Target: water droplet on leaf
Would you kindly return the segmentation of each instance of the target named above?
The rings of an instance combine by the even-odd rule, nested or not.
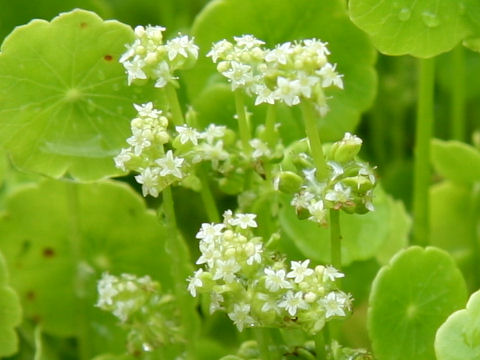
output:
[[[398,19],[401,21],[405,21],[409,20],[411,16],[411,12],[410,9],[406,8],[402,8],[399,13],[398,15]]]
[[[422,19],[424,23],[427,27],[433,28],[438,26],[440,23],[440,21],[437,15],[431,12],[427,11],[426,11],[422,13]]]
[[[148,352],[152,351],[153,349],[151,345],[147,343],[143,343],[142,346],[143,351]]]

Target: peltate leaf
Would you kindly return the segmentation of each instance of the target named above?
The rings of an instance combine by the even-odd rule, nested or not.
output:
[[[467,295],[465,282],[460,272],[456,267],[452,258],[445,251],[432,247],[424,249],[416,246],[401,251],[391,259],[390,263],[381,268],[373,283],[369,301],[368,320],[367,324],[375,356],[383,360],[404,359],[435,360],[433,343],[436,331],[449,314],[464,305]]]
[[[457,311],[451,315],[447,319],[438,330],[435,339],[435,352],[438,360],[473,360],[480,359],[480,291],[478,291],[470,297],[465,309]]]
[[[344,75],[345,90],[335,93],[329,104],[331,111],[320,122],[321,134],[325,140],[336,140],[343,137],[344,132],[353,130],[358,123],[360,113],[371,105],[376,91],[376,77],[373,67],[376,57],[367,37],[353,26],[346,16],[344,8],[338,0],[320,0],[316,1],[302,0],[293,1],[285,0],[216,0],[209,3],[198,16],[193,26],[193,33],[201,50],[200,58],[196,67],[184,75],[189,81],[189,95],[193,98],[209,85],[219,80],[215,66],[210,59],[204,56],[215,42],[225,38],[231,40],[234,35],[251,34],[267,42],[268,47],[272,47],[279,43],[309,38],[317,38],[327,42],[331,52],[330,61],[338,64],[337,70]],[[221,102],[217,105],[222,106]]]
[[[10,154],[12,161],[23,170],[45,174],[57,178],[67,175],[80,180],[89,181],[119,174],[119,170],[115,168],[112,159],[124,145],[129,133],[129,121],[134,115],[133,102],[141,102],[138,88],[128,88],[123,68],[118,62],[119,57],[125,49],[124,44],[132,41],[133,33],[130,27],[115,21],[104,21],[92,12],[76,10],[62,14],[51,21],[35,20],[24,26],[18,27],[4,40],[0,55],[0,142]]]

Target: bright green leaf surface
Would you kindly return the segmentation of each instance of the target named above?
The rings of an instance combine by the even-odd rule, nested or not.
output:
[[[132,102],[140,102],[138,88],[127,88],[123,67],[118,63],[118,59],[125,49],[124,44],[130,42],[133,36],[132,30],[127,26],[115,21],[104,21],[93,13],[79,10],[61,15],[50,22],[35,20],[24,26],[18,27],[3,43],[0,55],[0,142],[9,152],[14,163],[24,170],[48,175],[57,178],[67,174],[77,179],[88,181],[119,174],[119,170],[115,168],[112,159],[124,145],[129,133],[129,122],[134,113]]]
[[[437,360],[476,360],[480,359],[480,291],[476,291],[470,298],[465,309],[457,311],[450,316],[442,325],[437,332],[435,340],[435,352],[437,356]]]
[[[18,339],[16,334],[14,328],[20,324],[22,311],[19,299],[16,293],[8,284],[8,276],[6,263],[1,252],[0,255],[0,357],[12,355],[18,350]]]
[[[461,183],[471,183],[480,181],[480,151],[471,146],[461,142],[455,141],[445,141],[434,139],[431,144],[431,156],[433,165],[436,171],[441,175],[450,180]]]
[[[465,283],[461,274],[448,254],[442,250],[432,247],[424,249],[419,247],[412,247],[401,251],[385,266],[378,273],[373,283],[368,314],[368,328],[375,356],[384,360],[402,360],[406,359],[425,360],[435,360],[433,344],[436,331],[443,321],[455,310],[463,306],[467,296]]]
[[[91,336],[92,343],[100,345],[106,352],[108,342],[115,338],[103,321],[107,317],[114,323],[113,315],[101,312],[93,306],[96,301],[96,282],[105,270],[113,274],[125,272],[141,275],[149,274],[156,280],[160,281],[165,289],[171,289],[170,262],[165,250],[165,234],[154,213],[146,209],[143,200],[128,187],[122,184],[109,182],[86,185],[79,185],[55,181],[45,181],[36,186],[30,186],[16,192],[8,201],[6,214],[0,219],[0,247],[4,251],[12,276],[12,283],[19,293],[27,317],[41,322],[45,331],[59,336],[76,335],[81,329],[80,322],[84,321],[99,332],[98,336]],[[79,300],[79,296],[85,296],[83,304]],[[120,336],[116,341],[124,341]]]
[[[345,90],[332,92],[333,98],[329,100],[330,112],[321,122],[321,133],[325,140],[336,140],[343,137],[344,132],[353,130],[358,122],[360,113],[371,105],[375,93],[376,79],[374,70],[375,54],[366,36],[352,25],[345,14],[341,1],[331,0],[312,1],[306,0],[217,0],[209,3],[197,18],[193,26],[193,32],[201,49],[201,54],[197,66],[191,71],[185,74],[187,79],[189,92],[193,99],[209,83],[217,81],[216,69],[210,58],[204,56],[209,50],[213,42],[226,38],[231,40],[234,35],[251,34],[265,41],[271,47],[283,42],[315,37],[329,43],[328,47],[332,54],[330,58],[332,63],[338,63],[338,71],[344,75]]]
[[[388,55],[403,55],[408,54],[423,58],[431,57],[450,50],[471,32],[471,25],[468,13],[475,4],[476,0],[444,0],[440,1],[434,0],[351,0],[349,3],[350,17],[355,24],[370,35],[375,45],[379,51]]]
[[[362,215],[347,215],[341,212],[340,221],[342,238],[342,264],[346,265],[358,260],[365,260],[375,256],[380,252],[378,256],[385,261],[395,252],[406,245],[406,239],[410,226],[410,222],[403,206],[399,204],[387,195],[380,189],[376,189],[374,201],[375,211]],[[282,227],[282,231],[302,252],[305,256],[326,263],[330,262],[330,232],[328,228],[324,228],[307,220],[298,220],[293,207],[289,205],[290,198],[285,198],[280,215],[280,223]]]

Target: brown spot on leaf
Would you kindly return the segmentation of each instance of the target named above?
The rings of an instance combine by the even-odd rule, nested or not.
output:
[[[33,290],[29,290],[26,294],[26,299],[30,301],[31,301],[35,300],[36,296],[35,292]]]
[[[45,247],[47,248],[44,248],[42,253],[45,258],[51,258],[55,256],[55,251],[54,249],[50,247]]]
[[[80,23],[80,28],[85,28],[89,25],[85,22],[81,22],[83,23]]]
[[[37,314],[36,314],[32,316],[32,321],[35,323],[40,323],[42,320],[41,316]]]
[[[113,60],[113,56],[108,54],[104,56],[104,60],[108,61],[112,61]]]

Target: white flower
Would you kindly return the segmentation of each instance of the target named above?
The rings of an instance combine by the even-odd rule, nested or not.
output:
[[[132,159],[131,158],[132,154],[131,155],[130,149],[122,149],[120,153],[114,158],[115,164],[115,166],[123,171],[127,171],[125,164],[127,162]]]
[[[289,278],[294,278],[295,283],[299,283],[303,281],[304,277],[308,276],[312,274],[313,274],[313,270],[308,268],[308,267],[310,260],[308,259],[302,262],[292,261],[291,263],[291,267],[292,271],[287,274],[288,279]]]
[[[209,53],[207,53],[206,57],[211,57],[213,62],[216,63],[219,58],[223,58],[233,47],[233,45],[229,42],[224,39],[214,44],[213,44],[212,48]]]
[[[234,61],[230,62],[231,68],[222,74],[230,80],[232,87],[232,91],[240,87],[245,85],[253,80],[253,75],[251,67],[247,65]]]
[[[154,85],[154,87],[158,88],[162,88],[166,86],[169,82],[172,82],[178,78],[174,76],[173,75],[168,63],[166,61],[162,61],[157,65],[153,71],[153,74],[157,80],[156,81]]]
[[[159,26],[150,26],[150,25],[146,27],[146,30],[139,29],[144,27],[136,27],[135,29],[135,33],[138,37],[142,37],[146,35],[149,39],[155,41],[156,45],[161,43],[163,39],[163,33],[166,29],[165,27]],[[139,30],[137,31],[138,28]]]
[[[280,76],[277,79],[277,88],[274,93],[276,98],[281,100],[289,106],[295,105],[300,103],[299,92],[300,94],[300,84],[298,80],[290,80]]]
[[[127,70],[128,80],[128,85],[131,85],[132,81],[136,79],[147,79],[147,76],[143,70],[144,65],[145,67],[145,63],[142,59],[135,59],[131,61],[125,61],[123,64],[126,70]]]
[[[201,255],[197,260],[196,263],[198,265],[206,263],[209,267],[213,267],[213,266],[215,262],[221,255],[221,253],[213,243],[202,241],[200,245]]]
[[[215,141],[213,140],[224,137],[226,129],[226,127],[224,126],[218,126],[214,124],[210,124],[204,132],[200,134],[200,138],[204,139],[208,142],[207,143],[211,144]]]
[[[137,131],[130,137],[126,139],[127,143],[131,145],[134,149],[134,153],[136,156],[140,156],[143,150],[151,145],[151,142],[144,136],[142,131]]]
[[[195,296],[196,298],[197,288],[203,287],[203,283],[200,278],[204,270],[200,268],[195,272],[193,276],[188,278],[187,281],[189,282],[188,286],[188,290],[194,298]]]
[[[330,54],[330,52],[327,47],[328,43],[326,42],[322,42],[316,39],[308,39],[303,41],[306,47],[317,52],[317,55],[322,57]]]
[[[167,50],[169,60],[171,61],[175,59],[179,55],[180,55],[186,58],[191,54],[195,59],[198,58],[198,46],[194,45],[193,39],[189,39],[185,34],[184,36],[180,36],[168,41],[165,46]]]
[[[188,142],[190,142],[195,145],[198,145],[198,142],[199,134],[197,130],[188,126],[176,126],[176,128],[175,128],[179,135],[179,140],[181,144],[185,144]]]
[[[314,194],[311,193],[307,191],[302,191],[304,192],[296,193],[291,201],[291,205],[297,208],[307,208],[310,206],[310,202],[315,198]]]
[[[334,85],[339,88],[343,90],[343,85],[342,76],[344,75],[339,75],[335,70],[336,66],[329,63],[327,63],[319,70],[315,72],[319,75],[322,76],[323,80],[322,81],[322,87],[328,87],[332,85]]]
[[[140,105],[134,104],[134,106],[138,113],[141,117],[147,117],[156,119],[159,118],[163,111],[155,109],[152,102],[147,102],[149,103],[142,104]]]
[[[111,275],[107,273],[103,273],[102,278],[98,282],[97,287],[97,291],[99,295],[99,298],[96,306],[101,307],[108,305],[113,305],[113,299],[119,292],[114,285],[119,282],[116,277]]]
[[[324,268],[323,275],[323,281],[325,281],[328,279],[331,281],[335,281],[336,278],[343,278],[345,275],[337,270],[337,269],[330,265],[328,265]]]
[[[247,34],[239,37],[234,37],[234,39],[239,47],[244,47],[248,49],[250,49],[264,44],[266,43],[256,38],[252,35]]]
[[[250,145],[251,145],[253,149],[252,156],[255,160],[263,156],[267,156],[271,155],[271,152],[267,144],[259,139],[257,138],[253,138],[255,139],[250,140]]]
[[[196,235],[197,240],[198,239],[202,239],[207,242],[214,241],[217,237],[221,237],[222,235],[222,231],[225,227],[225,224],[217,224],[213,223],[207,224],[209,223],[203,223],[200,230]]]
[[[256,228],[257,224],[255,220],[256,216],[256,214],[236,214],[234,218],[229,221],[229,224],[233,226],[238,226],[243,229],[246,229],[250,227]]]
[[[278,291],[279,289],[290,288],[292,287],[291,283],[285,279],[286,274],[285,270],[281,269],[276,271],[271,268],[265,268],[264,271],[266,275],[265,280],[265,285],[268,290],[274,292]]]
[[[273,91],[271,90],[266,86],[262,84],[257,84],[257,85],[254,90],[254,92],[257,96],[255,102],[255,106],[256,106],[262,103],[274,104],[275,102],[275,95]]]
[[[295,316],[297,309],[308,309],[308,305],[303,298],[303,293],[300,291],[294,294],[292,291],[288,291],[284,298],[278,305],[280,307],[284,308],[290,315],[291,316]]]
[[[239,304],[235,304],[233,312],[227,314],[231,320],[232,320],[237,327],[239,331],[242,331],[245,326],[254,326],[255,320],[249,315],[250,311],[250,305],[245,303],[241,303]]]
[[[249,256],[246,261],[248,265],[253,265],[253,263],[261,263],[262,260],[261,255],[263,251],[263,249],[262,244],[252,244],[251,249],[252,249],[248,254]]]
[[[159,168],[154,168],[146,167],[139,175],[135,176],[136,181],[142,185],[142,190],[143,196],[147,196],[149,194],[155,197],[157,197],[159,193],[157,188],[159,184],[158,185],[159,175]]]
[[[172,175],[176,177],[181,179],[183,176],[181,169],[184,159],[179,157],[174,157],[172,151],[168,150],[165,157],[156,160],[156,162],[160,168],[160,176]]]
[[[215,311],[220,310],[222,309],[221,302],[225,301],[222,295],[215,292],[211,292],[211,296],[209,310],[210,314],[213,314]]]
[[[266,54],[265,57],[265,61],[270,62],[275,62],[283,65],[287,64],[288,58],[292,51],[291,42],[287,42],[276,46],[273,50],[269,50]]]
[[[308,206],[308,209],[311,215],[308,219],[319,223],[323,223],[326,221],[327,209],[324,208],[324,205],[322,200],[320,200]]]
[[[319,302],[324,307],[325,311],[325,315],[327,319],[334,316],[346,316],[345,309],[346,304],[347,306],[347,298],[343,295],[339,293],[331,291],[333,292],[328,293],[326,297],[322,298]]]
[[[342,166],[338,163],[334,161],[327,161],[327,163],[333,171],[333,173],[331,179],[333,180],[344,173],[344,170]]]
[[[273,297],[264,293],[257,293],[257,298],[258,298],[263,301],[263,304],[261,310],[262,312],[266,312],[272,310],[276,312],[277,314],[280,313],[280,309],[275,299],[275,297]]]
[[[336,183],[333,190],[328,190],[325,196],[325,199],[334,202],[339,202],[343,203],[349,200],[351,192],[351,191],[350,187],[344,186],[340,183]]]
[[[218,260],[215,265],[215,273],[213,277],[214,280],[223,279],[227,283],[232,283],[235,279],[235,273],[239,271],[242,268],[234,258],[231,258],[225,261],[223,260]]]

